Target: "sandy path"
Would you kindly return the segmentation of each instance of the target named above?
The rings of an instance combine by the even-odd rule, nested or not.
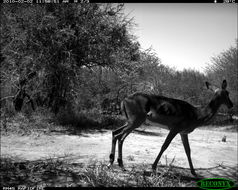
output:
[[[25,160],[34,160],[65,156],[69,158],[71,162],[78,163],[90,163],[91,158],[100,161],[108,161],[108,157],[111,149],[111,131],[105,129],[104,131],[95,133],[84,133],[80,135],[72,135],[58,134],[35,136],[19,136],[13,135],[1,137],[1,156],[16,156]],[[210,168],[208,170],[221,164],[227,168],[221,171],[213,169],[213,177],[219,174],[220,177],[225,177],[224,171],[231,176],[237,173],[237,133],[234,133],[222,131],[213,131],[197,129],[189,135],[193,163],[195,168],[200,169]],[[125,166],[130,167],[134,164],[144,163],[145,164],[152,164],[157,155],[164,140],[168,132],[167,130],[161,129],[154,127],[143,127],[138,129],[143,131],[141,132],[135,132],[129,135],[125,141],[123,147],[123,154]],[[170,163],[175,156],[175,158],[173,165],[185,168],[189,168],[188,163],[180,137],[180,135],[177,135],[163,155],[160,161],[163,164]],[[227,141],[222,143],[221,139],[225,134],[227,137]],[[200,173],[207,174],[201,170]]]

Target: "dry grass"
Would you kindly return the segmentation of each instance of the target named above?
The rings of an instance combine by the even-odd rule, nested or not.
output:
[[[58,187],[75,187],[79,186],[90,187],[161,187],[174,187],[195,186],[195,180],[182,180],[181,176],[175,173],[170,165],[162,169],[160,173],[153,173],[148,170],[148,166],[144,165],[138,165],[133,167],[127,171],[123,171],[118,168],[108,168],[105,163],[101,162],[93,161],[88,165],[73,164],[61,159],[51,159],[35,161],[33,162],[21,161],[17,158],[1,158],[1,182],[2,186],[16,186],[20,185],[31,186]]]

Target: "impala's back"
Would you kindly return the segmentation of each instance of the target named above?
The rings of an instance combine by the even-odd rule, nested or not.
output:
[[[181,100],[174,99],[161,96],[144,94],[142,93],[136,93],[126,98],[123,102],[124,110],[128,118],[132,122],[137,119],[147,119],[147,123],[148,122],[154,125],[158,125],[159,124],[161,128],[170,129],[176,127],[181,128],[185,125],[191,124],[196,118],[196,112],[194,107],[188,103]]]
[[[147,115],[147,120],[163,125],[165,125],[160,127],[169,129],[173,128],[177,128],[181,132],[182,128],[186,128],[194,123],[196,119],[196,110],[193,106],[188,103],[181,100],[169,98],[161,96],[152,95],[151,97],[150,95],[150,110]]]

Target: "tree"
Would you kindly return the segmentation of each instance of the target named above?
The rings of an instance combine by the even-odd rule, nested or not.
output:
[[[1,25],[1,52],[4,59],[1,64],[4,74],[0,81],[14,81],[11,86],[19,84],[18,78],[24,78],[33,72],[37,73],[32,80],[27,81],[26,91],[29,96],[34,98],[43,97],[45,104],[56,113],[59,111],[60,106],[66,101],[74,101],[74,98],[81,98],[75,93],[80,85],[82,72],[88,72],[85,68],[92,70],[96,67],[116,69],[119,68],[128,67],[128,62],[138,59],[138,44],[133,40],[133,36],[129,34],[128,28],[132,22],[122,14],[123,4],[74,4],[62,5],[58,4],[34,5],[29,6],[21,5],[15,6],[3,5],[1,11],[2,20]]]

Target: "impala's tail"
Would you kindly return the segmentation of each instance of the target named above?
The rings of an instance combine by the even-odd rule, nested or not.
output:
[[[124,113],[125,116],[128,120],[128,115],[126,111],[125,102],[125,100],[122,100],[121,103],[121,109],[122,115]]]

